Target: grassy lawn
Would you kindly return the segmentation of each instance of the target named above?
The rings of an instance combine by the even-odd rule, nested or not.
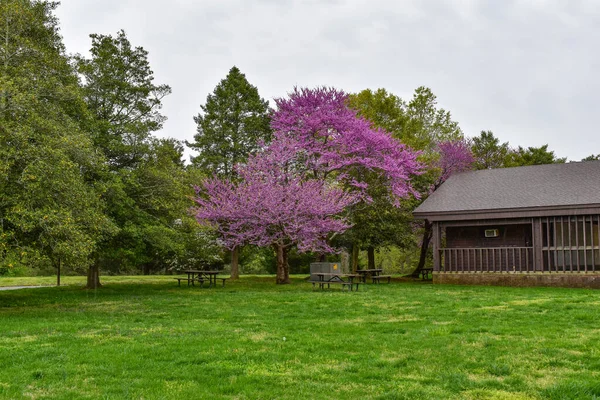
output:
[[[83,278],[64,278],[70,286],[0,292],[0,398],[179,399],[183,398],[240,399],[587,399],[600,398],[600,291],[572,289],[438,286],[416,283],[369,285],[357,293],[341,292],[339,288],[313,293],[311,285],[297,278],[292,285],[276,286],[273,278],[247,277],[238,282],[228,282],[226,288],[207,289],[180,287],[170,277],[104,277],[105,288],[95,291],[82,290]],[[51,284],[53,278],[0,279],[0,286],[23,284]]]

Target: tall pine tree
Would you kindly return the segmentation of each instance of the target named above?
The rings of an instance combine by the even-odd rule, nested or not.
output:
[[[235,165],[246,161],[247,157],[258,150],[261,142],[268,142],[271,136],[269,103],[259,96],[258,89],[247,81],[246,76],[235,66],[230,69],[225,79],[221,80],[212,93],[208,95],[205,105],[200,106],[202,111],[193,119],[197,125],[197,132],[194,137],[194,142],[186,144],[200,154],[191,160],[194,165],[208,175],[214,175],[228,179],[235,179]],[[239,248],[232,250],[231,277],[236,280],[239,276],[239,269],[238,264]]]
[[[271,134],[268,102],[260,97],[257,88],[249,83],[244,74],[235,66],[230,69],[228,74],[207,97],[206,104],[201,106],[202,112],[193,118],[197,125],[197,132],[194,137],[194,142],[187,145],[200,153],[192,159],[193,164],[209,174],[214,174],[228,178],[234,176],[234,165],[245,161],[249,154],[258,150],[259,141],[269,141]]]

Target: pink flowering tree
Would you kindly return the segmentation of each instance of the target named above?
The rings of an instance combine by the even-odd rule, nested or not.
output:
[[[465,140],[459,140],[439,143],[437,147],[439,155],[438,159],[433,166],[439,170],[439,174],[431,188],[431,193],[435,190],[453,174],[466,171],[471,170],[475,161],[474,157],[468,144]]]
[[[368,199],[367,193],[368,183],[362,176],[377,174],[394,202],[399,205],[399,199],[418,194],[412,187],[410,180],[413,175],[420,173],[421,166],[417,160],[418,155],[394,139],[387,132],[372,128],[368,121],[357,116],[355,111],[347,107],[347,94],[334,89],[319,88],[313,89],[296,89],[285,99],[276,99],[278,110],[272,115],[273,141],[260,153],[250,158],[246,165],[238,166],[240,180],[235,182],[214,178],[203,183],[198,189],[196,216],[199,221],[211,223],[217,227],[226,245],[231,248],[246,243],[274,247],[277,253],[277,283],[288,283],[287,250],[296,245],[300,251],[332,252],[328,240],[332,234],[342,232],[350,226],[342,215],[349,206]]]
[[[322,87],[315,89],[294,89],[287,98],[276,99],[277,109],[272,118],[272,127],[274,131],[274,143],[283,146],[290,146],[295,150],[297,159],[306,173],[318,178],[326,179],[334,176],[337,181],[345,183],[349,188],[355,188],[363,192],[369,184],[361,178],[367,172],[375,172],[381,176],[394,201],[413,195],[418,196],[411,184],[411,177],[421,172],[421,166],[417,159],[418,153],[412,151],[383,130],[373,128],[371,122],[357,115],[356,111],[348,107],[348,95],[342,91],[331,88]]]
[[[349,226],[345,219],[340,216],[347,207],[357,201],[357,196],[347,192],[320,179],[306,178],[294,172],[292,166],[284,161],[285,156],[270,148],[270,151],[251,157],[247,165],[239,169],[239,181],[235,183],[215,178],[206,181],[198,191],[196,216],[199,221],[204,221],[214,224],[218,230],[226,246],[231,249],[246,243],[250,243],[260,246],[272,246],[277,254],[277,284],[289,283],[289,271],[287,261],[287,255],[290,248],[295,245],[301,251],[312,251],[333,252],[327,240],[331,234],[344,232]]]
[[[465,140],[440,142],[436,147],[439,157],[433,162],[432,169],[434,171],[435,177],[429,187],[427,194],[430,194],[436,190],[451,176],[456,173],[464,172],[472,169],[475,160],[469,146]],[[421,243],[419,262],[416,269],[410,274],[414,277],[418,277],[426,262],[427,254],[432,239],[433,229],[433,225],[426,219],[424,225],[423,237]]]

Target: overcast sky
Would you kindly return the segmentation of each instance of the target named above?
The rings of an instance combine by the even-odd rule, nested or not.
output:
[[[531,0],[527,1],[425,0],[404,1],[382,0],[63,0],[57,12],[68,52],[87,54],[91,43],[89,33],[115,34],[119,29],[124,29],[133,45],[142,46],[148,51],[156,82],[169,84],[174,92],[164,100],[163,112],[169,118],[159,135],[192,140],[195,130],[193,119],[208,95],[233,65],[238,66],[263,97],[269,100],[286,95],[295,85],[311,87],[325,84],[351,92],[382,87],[407,100],[418,86],[429,86],[437,96],[440,106],[450,111],[467,136],[476,136],[482,130],[492,130],[496,136],[514,146],[538,146],[548,143],[558,156],[578,160],[592,153],[600,153],[600,140],[597,127],[600,81],[600,1],[559,0],[555,1]]]

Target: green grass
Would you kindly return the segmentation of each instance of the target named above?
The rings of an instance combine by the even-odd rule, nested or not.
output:
[[[0,398],[180,399],[185,398],[235,399],[600,399],[600,291],[570,289],[437,286],[418,283],[397,283],[367,286],[358,293],[341,292],[339,288],[323,292],[312,292],[311,285],[296,277],[292,285],[276,286],[273,278],[246,277],[239,282],[228,282],[226,288],[207,289],[180,287],[169,277],[104,277],[105,288],[95,291],[81,290],[82,278],[65,278],[72,286],[0,292]],[[0,285],[50,283],[38,278],[0,279]]]

